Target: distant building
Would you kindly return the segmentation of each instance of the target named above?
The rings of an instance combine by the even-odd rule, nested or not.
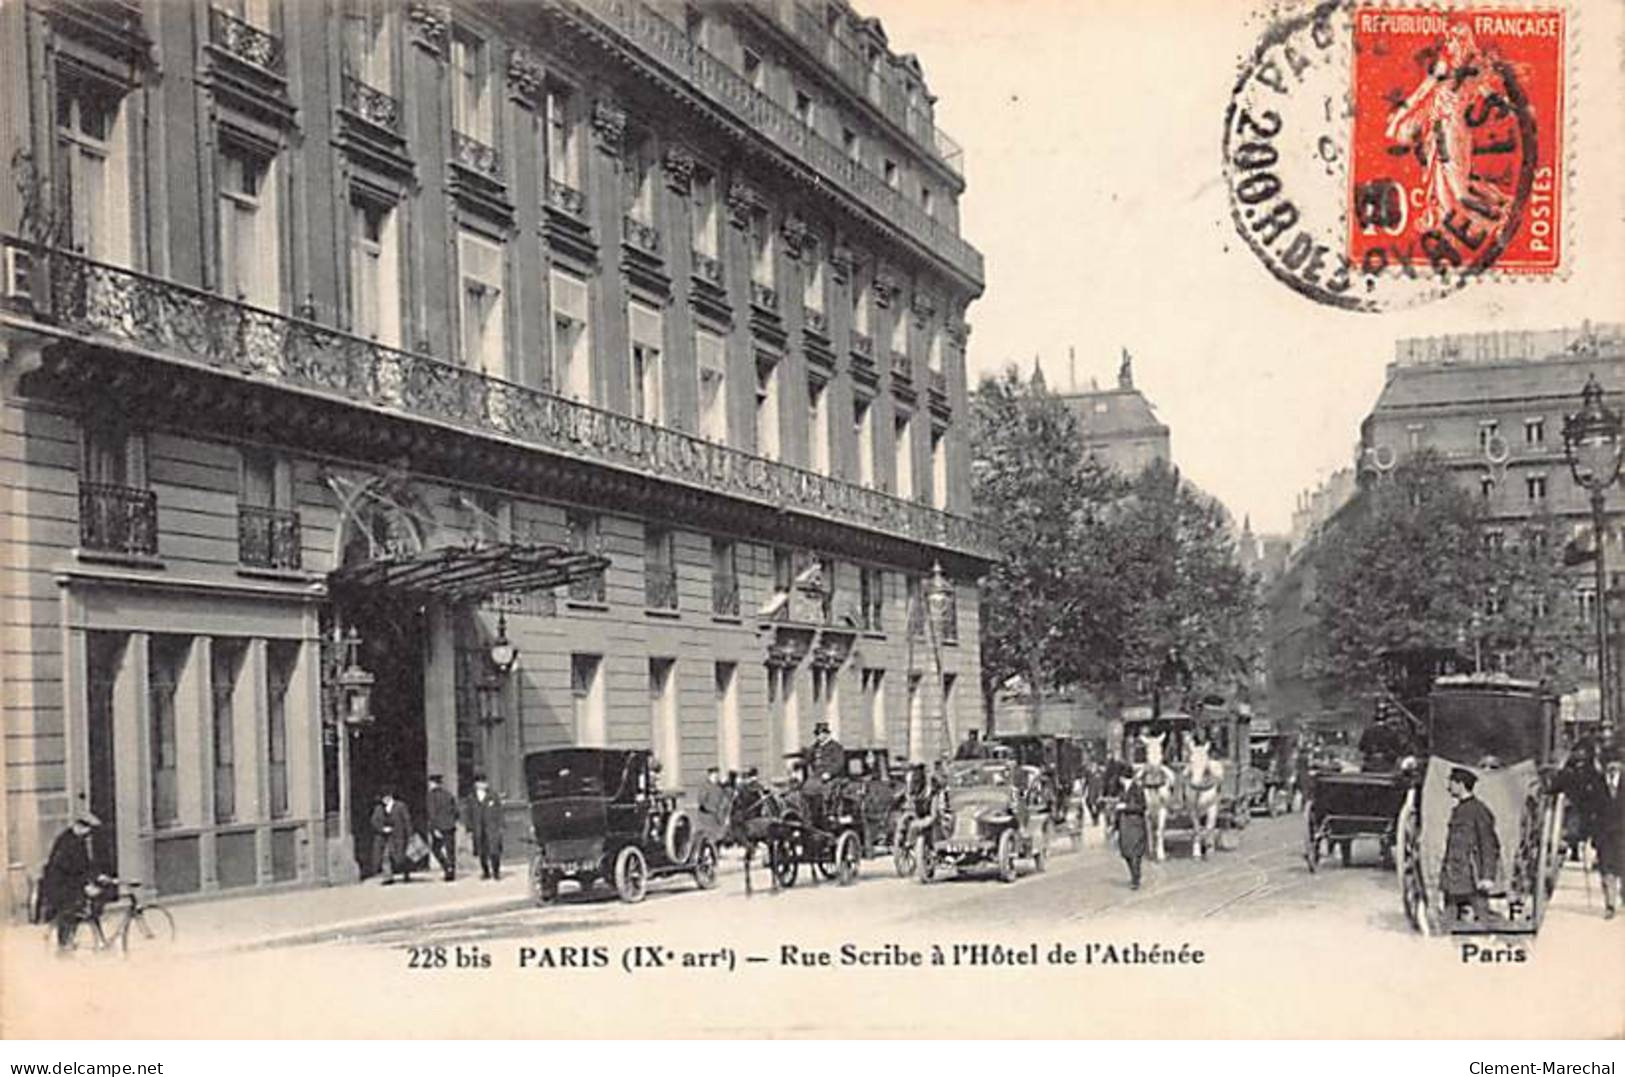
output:
[[[1287,539],[1290,556],[1296,556],[1299,551],[1311,545],[1321,529],[1353,496],[1357,489],[1356,474],[1354,468],[1341,468],[1324,479],[1313,489],[1300,493],[1295,506]]]
[[[1170,430],[1157,418],[1153,404],[1133,385],[1131,355],[1124,349],[1116,388],[1057,394],[1078,418],[1086,449],[1123,474],[1134,475],[1155,460],[1171,463]]]

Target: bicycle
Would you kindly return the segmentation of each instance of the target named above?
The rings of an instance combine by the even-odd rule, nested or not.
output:
[[[140,881],[102,877],[97,884],[106,892],[111,891],[112,896],[87,896],[76,917],[66,951],[107,952],[117,947],[121,953],[128,954],[133,946],[138,950],[159,948],[172,944],[177,937],[173,915],[157,902],[143,902],[139,897]],[[47,927],[47,938],[52,945],[56,945],[56,928],[54,923]],[[117,919],[110,929],[105,920],[110,910]]]

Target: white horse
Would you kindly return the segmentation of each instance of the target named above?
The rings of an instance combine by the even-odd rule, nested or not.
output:
[[[1150,735],[1148,730],[1142,730],[1138,738],[1145,755],[1145,761],[1139,769],[1139,778],[1145,793],[1148,846],[1154,859],[1160,861],[1166,859],[1165,840],[1166,824],[1174,777],[1173,773],[1164,762],[1164,747],[1167,734]]]
[[[1193,739],[1188,745],[1187,761],[1184,774],[1187,804],[1192,817],[1193,833],[1192,853],[1195,859],[1202,859],[1210,839],[1217,847],[1218,814],[1220,803],[1220,787],[1223,770],[1223,764],[1211,758],[1211,744],[1205,740],[1197,741]]]

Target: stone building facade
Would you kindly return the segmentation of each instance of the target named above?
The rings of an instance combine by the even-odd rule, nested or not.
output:
[[[1124,350],[1115,388],[1065,392],[1058,395],[1077,418],[1085,449],[1125,476],[1134,476],[1155,460],[1171,463],[1171,439],[1169,427],[1157,417],[1154,407],[1144,393],[1134,386],[1131,355]]]
[[[346,880],[370,870],[366,815],[386,785],[418,812],[429,772],[462,789],[481,770],[508,799],[515,835],[525,829],[524,753],[570,743],[653,747],[666,785],[693,789],[709,764],[776,775],[821,718],[847,742],[926,759],[978,715],[977,580],[992,547],[969,519],[964,312],[983,287],[982,257],[958,234],[961,154],[935,127],[919,64],[845,3],[659,6],[639,0],[549,0],[515,5],[246,0],[219,3],[59,0],[0,8],[0,79],[11,102],[0,143],[15,180],[0,195],[5,571],[3,830],[13,908],[56,831],[84,807],[103,817],[102,857],[171,897]],[[365,722],[347,722],[336,683],[352,663],[375,678]],[[508,669],[492,659],[497,641],[518,649]]]

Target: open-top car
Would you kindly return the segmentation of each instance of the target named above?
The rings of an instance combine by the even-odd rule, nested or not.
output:
[[[1085,752],[1082,743],[1065,735],[1041,734],[1004,734],[993,738],[991,743],[1009,748],[1018,763],[1038,768],[1042,773],[1052,824],[1063,829],[1071,836],[1074,849],[1082,846],[1083,806],[1076,792],[1084,773]]]
[[[1052,834],[1049,795],[1038,768],[1021,765],[1013,759],[981,759],[946,763],[944,786],[933,800],[933,815],[918,831],[915,848],[916,873],[921,882],[930,882],[939,867],[993,866],[1002,881],[1011,882],[1017,878],[1017,858],[1031,858],[1035,871],[1045,871]]]
[[[650,751],[641,749],[566,748],[529,753],[524,762],[535,847],[529,873],[533,897],[541,905],[557,899],[561,881],[572,880],[585,891],[601,879],[611,882],[622,901],[641,902],[651,879],[678,874],[689,874],[703,890],[716,886],[718,851],[712,835],[697,833],[692,819],[678,804],[680,795],[659,790]]]

